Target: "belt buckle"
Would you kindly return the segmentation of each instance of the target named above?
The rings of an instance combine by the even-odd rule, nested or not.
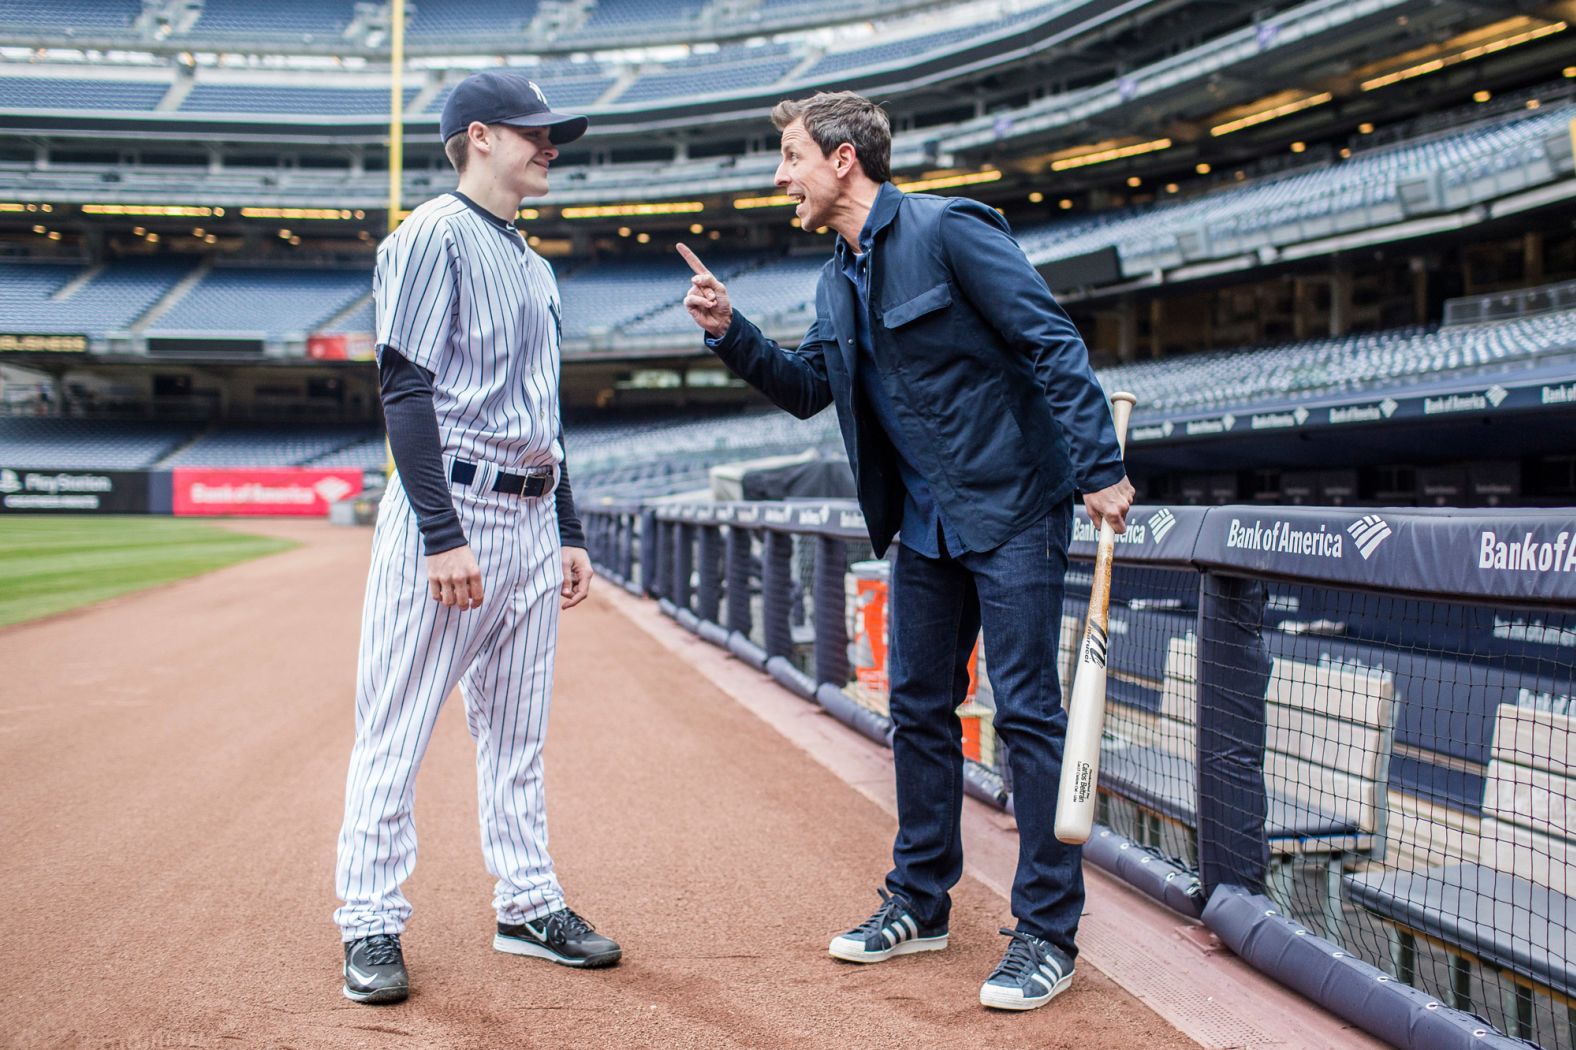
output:
[[[538,470],[519,474],[499,472],[493,485],[493,492],[518,496],[522,498],[533,498],[542,496],[550,489],[553,475],[551,471],[542,471]]]

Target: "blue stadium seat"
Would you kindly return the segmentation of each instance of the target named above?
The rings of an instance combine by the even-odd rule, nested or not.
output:
[[[159,467],[271,467],[310,464],[322,466],[363,464],[324,463],[323,459],[350,448],[363,446],[374,440],[381,443],[381,436],[370,433],[366,426],[350,425],[301,424],[226,428],[204,434],[160,463]]]
[[[169,90],[171,81],[96,80],[50,77],[0,76],[0,110],[78,110],[153,111]]]
[[[385,88],[346,88],[245,85],[198,83],[181,103],[180,112],[282,114],[303,115],[383,115],[389,111],[390,90]],[[420,92],[416,88],[408,88],[403,92],[406,105]]]
[[[15,30],[55,33],[64,31],[78,34],[125,31],[131,27],[142,10],[141,0],[65,0],[61,2],[41,3],[36,0],[0,0],[0,24]]]
[[[355,14],[354,0],[269,0],[265,5],[249,0],[204,0],[199,17],[188,32],[190,36],[258,35],[329,40],[341,37]]]
[[[425,3],[418,6],[407,30],[410,36],[420,38],[462,37],[481,37],[504,38],[521,33],[536,16],[538,5],[536,0],[468,0],[462,3]]]
[[[276,337],[294,333],[311,333],[370,291],[371,273],[365,270],[248,268],[214,268],[149,329],[150,336],[202,334]]]
[[[28,468],[104,470],[129,470],[150,468],[163,456],[190,438],[194,428],[190,425],[49,418],[24,418],[0,417],[0,465],[13,468]]]
[[[35,332],[99,335],[126,329],[192,268],[189,260],[127,260],[108,264],[61,299],[68,282],[87,272],[82,264],[32,263],[0,263],[0,313],[13,328]]]

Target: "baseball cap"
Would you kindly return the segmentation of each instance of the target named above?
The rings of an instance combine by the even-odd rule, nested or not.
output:
[[[504,69],[490,69],[471,75],[454,87],[444,106],[440,122],[440,134],[443,141],[464,130],[473,122],[530,127],[548,127],[551,142],[558,146],[574,141],[586,132],[590,121],[584,116],[560,114],[552,111],[541,88],[525,75]]]

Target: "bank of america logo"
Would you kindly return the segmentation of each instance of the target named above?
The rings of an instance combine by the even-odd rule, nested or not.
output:
[[[326,476],[313,485],[313,489],[325,502],[332,503],[338,502],[352,491],[353,486],[343,479],[335,476]]]
[[[1168,532],[1174,527],[1176,520],[1174,515],[1168,508],[1162,508],[1148,519],[1148,525],[1153,534],[1156,543],[1162,542]]]
[[[1390,527],[1380,516],[1371,514],[1363,517],[1348,527],[1347,531],[1356,541],[1360,555],[1366,561],[1383,541],[1393,533]]]
[[[1509,393],[1506,389],[1496,383],[1484,393],[1491,406],[1497,408],[1505,399]]]
[[[2,469],[0,473],[0,493],[10,494],[20,491],[22,487],[20,480],[16,472],[10,469]]]

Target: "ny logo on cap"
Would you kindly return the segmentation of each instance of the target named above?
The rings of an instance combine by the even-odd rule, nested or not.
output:
[[[540,101],[545,108],[548,104],[545,95],[538,85],[533,81],[528,80],[527,83],[530,89]]]

